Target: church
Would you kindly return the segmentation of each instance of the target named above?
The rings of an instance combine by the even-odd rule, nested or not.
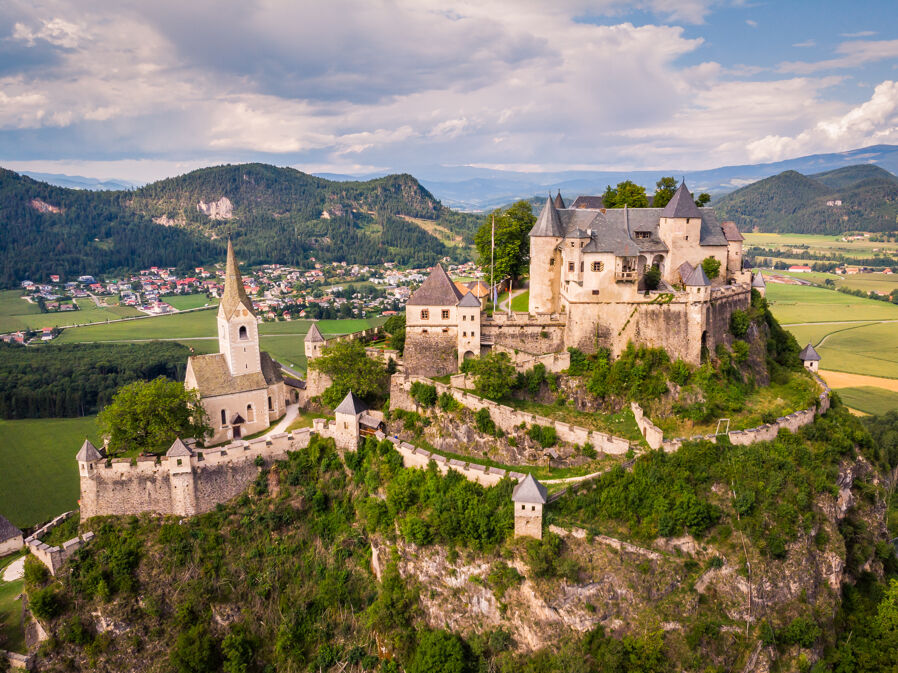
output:
[[[234,253],[232,243],[228,241],[225,286],[217,316],[219,353],[193,356],[188,359],[185,380],[185,388],[197,390],[213,431],[211,436],[204,440],[208,446],[252,435],[265,429],[286,413],[285,383],[278,364],[265,352],[260,350],[258,324],[251,301],[247,295]]]

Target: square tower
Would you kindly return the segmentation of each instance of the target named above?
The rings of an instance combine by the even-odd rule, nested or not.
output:
[[[235,258],[232,244],[229,239],[227,252],[225,288],[219,308],[217,317],[218,327],[219,352],[224,355],[232,376],[236,376],[261,372],[260,348],[257,321],[253,312],[252,302],[246,294],[241,275]]]

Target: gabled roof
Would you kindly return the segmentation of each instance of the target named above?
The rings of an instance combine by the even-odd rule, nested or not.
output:
[[[516,503],[541,504],[545,504],[547,500],[547,488],[534,478],[531,474],[527,474],[525,478],[518,483],[515,487],[512,494],[512,501]]]
[[[225,286],[220,304],[219,311],[226,319],[230,319],[239,308],[243,307],[253,314],[252,302],[247,296],[234,253],[232,243],[229,239],[227,251]]]
[[[681,280],[684,284],[693,272],[694,268],[688,261],[684,261],[678,268],[678,272]]]
[[[573,209],[589,209],[598,210],[604,207],[603,196],[584,196],[582,195],[577,197],[570,207]]]
[[[305,342],[309,342],[316,343],[325,342],[325,340],[318,328],[316,323],[313,323],[304,339]]]
[[[350,391],[335,410],[335,413],[347,414],[352,415],[357,415],[368,410],[367,405],[351,391]]]
[[[697,265],[686,280],[684,285],[693,287],[704,286],[708,286],[711,284],[701,265]]]
[[[261,372],[237,375],[232,375],[224,355],[220,353],[199,355],[193,355],[188,358],[188,367],[192,372],[196,383],[196,387],[202,398],[258,390],[283,380],[280,369],[272,360],[267,352],[261,351],[260,356]]]
[[[22,531],[16,527],[4,517],[0,514],[0,543],[4,542],[22,535]]]
[[[437,306],[455,306],[462,297],[461,292],[439,263],[433,267],[429,276],[424,282],[409,298],[406,305]]]
[[[230,418],[230,425],[237,425],[242,424],[246,422],[244,418],[236,411]]]
[[[80,462],[90,462],[101,459],[102,456],[95,446],[86,438],[83,444],[76,456],[76,460]]]
[[[549,197],[536,223],[529,233],[529,237],[564,237],[564,228],[559,217],[559,215],[551,197]]]
[[[466,293],[458,303],[459,307],[478,307],[482,306],[480,300],[471,292]]]
[[[752,278],[751,287],[758,288],[766,288],[766,283],[761,272],[759,272],[754,274]]]
[[[166,453],[166,457],[189,457],[193,455],[192,452],[180,438],[176,438],[172,445]]]
[[[801,361],[819,361],[821,358],[812,345],[809,342],[806,347],[800,352],[799,357]]]
[[[683,181],[671,199],[661,212],[661,217],[670,218],[686,218],[701,217],[701,212],[695,202],[691,194]]]
[[[489,287],[487,283],[478,280],[467,283],[467,287],[477,298],[489,296]]]
[[[559,188],[557,195],[554,200],[554,206],[558,209],[565,209],[566,207],[564,201],[561,196]]]
[[[727,241],[744,241],[744,238],[736,225],[734,221],[725,221],[720,224]]]

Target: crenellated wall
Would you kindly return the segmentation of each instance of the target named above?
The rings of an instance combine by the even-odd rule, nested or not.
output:
[[[484,345],[501,346],[511,350],[515,349],[532,353],[553,353],[563,351],[565,347],[565,337],[566,317],[560,314],[532,314],[513,312],[489,315],[483,314],[481,318],[481,338]]]
[[[256,478],[260,470],[255,461],[260,458],[266,466],[286,456],[287,452],[308,446],[311,430],[303,429],[288,433],[281,433],[248,441],[238,441],[223,447],[210,449],[193,448],[193,455],[181,458],[159,457],[138,458],[135,462],[127,459],[107,461],[103,459],[87,464],[89,469],[81,477],[81,520],[100,515],[138,514],[144,512],[185,516],[210,511],[218,504],[238,495]]]
[[[64,562],[74,554],[74,552],[94,537],[94,533],[88,532],[81,536],[73,538],[57,546],[50,546],[39,539],[74,515],[76,511],[70,511],[56,517],[51,521],[40,528],[25,540],[25,544],[31,553],[47,567],[54,576]]]
[[[412,383],[417,381],[436,386],[438,394],[449,393],[461,404],[475,411],[484,408],[488,409],[492,419],[504,432],[511,433],[521,424],[549,426],[554,427],[560,439],[573,444],[591,444],[596,450],[609,454],[622,454],[627,452],[631,445],[628,440],[534,414],[517,410],[452,387],[426,378],[396,374],[391,377],[391,391],[390,400],[391,408],[398,408],[410,411],[417,411],[417,405],[410,393]]]

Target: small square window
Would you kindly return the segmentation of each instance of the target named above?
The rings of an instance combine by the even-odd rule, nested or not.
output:
[[[592,295],[599,295],[600,293],[600,291],[596,289],[595,289],[593,290],[592,291]]]
[[[555,257],[551,258],[549,264],[550,266],[554,266],[555,264]]]
[[[429,311],[428,309],[424,309],[422,310],[421,311],[421,320],[425,320],[429,319]]]
[[[573,262],[569,262],[568,267],[568,271],[570,272],[574,272],[575,268],[575,263]]]
[[[604,270],[604,262],[598,261],[594,261],[596,262],[592,262],[591,268],[593,272],[600,272]]]
[[[445,320],[449,319],[449,310],[442,310],[441,313],[441,317],[444,321]]]

